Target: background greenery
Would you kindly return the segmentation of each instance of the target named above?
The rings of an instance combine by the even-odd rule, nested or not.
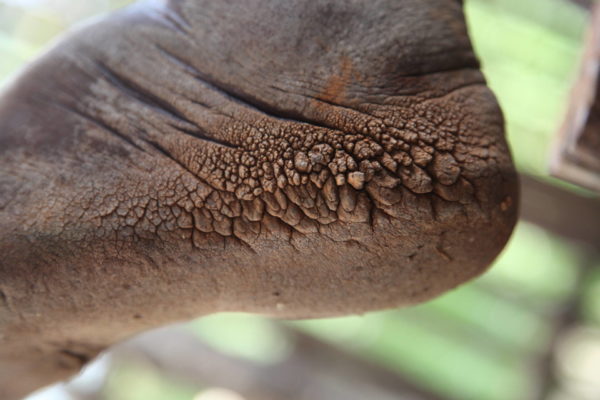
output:
[[[286,328],[297,329],[400,373],[423,386],[450,399],[497,400],[538,398],[557,399],[600,399],[600,357],[589,357],[600,349],[600,268],[582,278],[581,266],[589,261],[578,247],[525,222],[520,222],[511,241],[490,271],[475,281],[429,303],[412,308],[337,319],[285,322],[283,326],[259,317],[234,314],[215,315],[192,322],[187,328],[215,349],[233,356],[267,365],[275,365],[288,356],[290,346]],[[563,115],[569,91],[577,70],[587,16],[583,9],[565,0],[466,0],[466,11],[475,47],[482,61],[483,69],[505,112],[508,135],[519,170],[582,193],[587,193],[547,177],[546,167],[550,143]],[[54,37],[79,20],[124,5],[129,1],[0,0],[0,82],[5,81]],[[123,362],[112,369],[102,393],[107,399],[130,400],[189,400],[198,394],[198,388],[162,375],[140,362]],[[574,294],[579,306],[581,321],[577,326],[556,338],[556,324],[562,310]],[[563,355],[551,367],[558,377],[549,389],[540,395],[539,387],[545,378],[537,372],[549,349],[561,346]]]

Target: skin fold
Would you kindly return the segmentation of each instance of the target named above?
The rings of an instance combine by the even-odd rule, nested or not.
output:
[[[429,299],[482,273],[506,243],[517,217],[517,180],[505,139],[502,114],[480,71],[466,29],[460,0],[314,1],[242,0],[234,1],[142,1],[70,32],[5,87],[0,99],[0,399],[16,399],[40,387],[68,377],[107,346],[143,330],[219,311],[244,311],[285,318],[333,316],[408,305]]]

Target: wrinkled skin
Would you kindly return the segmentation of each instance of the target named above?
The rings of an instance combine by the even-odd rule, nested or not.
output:
[[[340,315],[412,304],[427,300],[483,272],[505,244],[516,218],[516,179],[503,131],[502,115],[480,72],[465,27],[460,0],[300,1],[146,1],[72,32],[29,67],[3,91],[0,106],[0,399],[12,399],[76,372],[83,363],[114,342],[149,328],[218,311],[245,311],[286,318]]]

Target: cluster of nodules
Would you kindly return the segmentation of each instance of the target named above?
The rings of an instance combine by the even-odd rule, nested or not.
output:
[[[455,183],[461,172],[457,162],[450,152],[438,148],[437,143],[427,143],[421,134],[417,135],[411,130],[390,129],[385,127],[367,127],[365,134],[351,134],[328,130],[324,128],[288,126],[271,129],[256,129],[250,135],[246,129],[239,129],[246,134],[241,148],[234,150],[226,149],[204,161],[199,176],[218,189],[233,192],[239,199],[248,200],[265,192],[274,193],[276,188],[283,189],[289,185],[296,187],[312,182],[320,189],[328,178],[332,176],[337,186],[348,184],[355,190],[361,190],[377,175],[384,171],[398,178],[405,188],[417,194],[432,192],[434,181],[447,185]]]
[[[187,175],[183,175],[166,190],[160,190],[160,195],[141,204],[120,204],[102,223],[108,230],[116,224],[123,239],[170,232],[180,232],[183,238],[191,238],[194,246],[201,248],[221,246],[221,238],[232,237],[250,245],[262,235],[297,232],[304,234],[320,232],[322,227],[338,222],[347,223],[370,223],[375,210],[394,217],[415,211],[401,205],[404,197],[432,191],[439,193],[439,186],[448,185],[442,196],[451,197],[456,193],[462,194],[473,188],[465,188],[466,181],[460,182],[460,169],[450,153],[429,153],[424,150],[414,151],[408,164],[404,152],[388,153],[383,145],[378,144],[374,139],[360,135],[344,136],[345,142],[337,144],[335,140],[309,143],[311,147],[288,146],[272,162],[265,160],[268,172],[256,177],[275,181],[272,186],[255,189],[251,196],[217,188]],[[248,165],[247,177],[252,169]]]
[[[424,194],[434,191],[434,184],[453,185],[460,178],[461,168],[451,152],[438,149],[435,144],[426,143],[421,136],[411,132],[405,133],[397,129],[394,136],[385,128],[362,134],[343,134],[336,132],[329,132],[324,129],[299,132],[288,132],[271,139],[271,144],[258,151],[252,146],[240,151],[251,153],[256,160],[264,160],[256,165],[260,179],[255,181],[259,190],[254,189],[254,195],[263,191],[273,193],[277,187],[282,190],[289,186],[296,187],[305,186],[310,182],[320,190],[331,177],[338,187],[348,185],[355,190],[362,190],[376,177],[386,177],[386,186],[391,180],[416,194]],[[265,157],[264,150],[269,153],[269,157]]]
[[[318,232],[319,227],[336,222],[369,222],[374,208],[387,212],[402,200],[403,194],[416,195],[439,191],[439,185],[456,186],[460,178],[461,169],[451,153],[435,151],[433,146],[412,145],[383,133],[372,135],[330,133],[311,128],[296,135],[287,132],[277,135],[264,135],[253,139],[267,139],[258,146],[248,145],[219,160],[225,169],[238,171],[238,185],[231,186],[230,190],[212,187],[209,191],[203,190],[206,195],[189,210],[193,220],[189,223],[198,231],[206,234],[216,233],[222,236],[235,236],[249,243],[263,231],[289,227],[302,233]],[[453,190],[442,191],[442,197],[452,198]],[[454,191],[465,192],[465,180]],[[248,187],[240,191],[240,184]]]
[[[469,202],[474,189],[465,178],[453,152],[462,146],[456,134],[444,134],[442,128],[436,132],[423,126],[402,126],[393,120],[394,129],[384,126],[368,126],[364,132],[348,133],[298,124],[257,129],[251,134],[246,130],[244,140],[238,148],[213,148],[199,153],[197,168],[192,164],[190,169],[198,171],[197,179],[184,173],[169,191],[158,189],[157,199],[137,207],[123,205],[104,219],[103,225],[120,226],[123,234],[138,237],[146,232],[177,231],[192,238],[197,246],[208,237],[235,237],[250,244],[262,234],[284,230],[309,234],[333,223],[370,223],[377,211],[395,217],[415,214],[415,198],[428,199],[424,194],[433,193],[445,201]],[[247,127],[235,127],[242,135]]]

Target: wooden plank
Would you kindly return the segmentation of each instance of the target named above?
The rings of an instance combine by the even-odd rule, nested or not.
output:
[[[593,0],[567,0],[578,5],[582,7],[587,9],[591,9]]]
[[[596,3],[593,9],[579,75],[571,94],[567,113],[563,123],[557,134],[550,166],[552,175],[595,191],[600,192],[600,81],[598,77],[600,70],[600,3]]]
[[[530,176],[521,175],[521,218],[565,239],[586,245],[592,249],[600,249],[600,199],[588,198],[549,184]]]

